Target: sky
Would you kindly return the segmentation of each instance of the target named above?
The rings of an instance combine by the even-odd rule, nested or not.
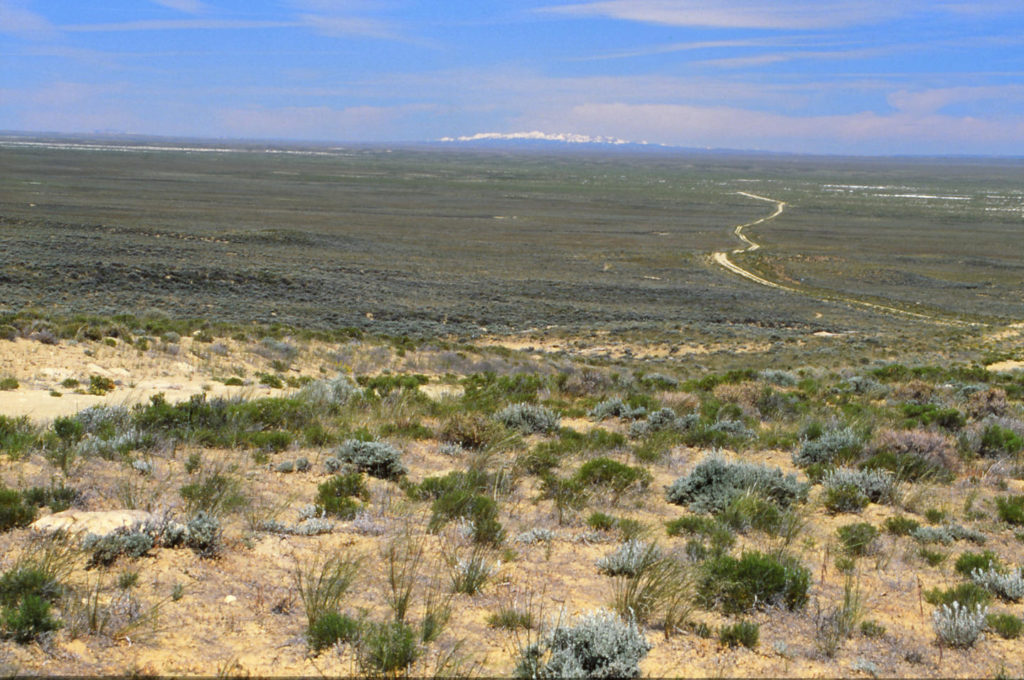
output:
[[[396,143],[480,134],[535,131],[611,137],[673,146],[835,154],[1024,155],[1024,2],[1018,0],[311,0],[0,0],[0,130],[29,132],[118,133],[190,137]]]

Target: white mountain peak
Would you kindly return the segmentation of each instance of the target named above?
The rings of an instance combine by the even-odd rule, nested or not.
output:
[[[477,133],[473,135],[454,137],[443,137],[438,141],[445,142],[467,142],[493,140],[532,140],[582,144],[609,144],[613,145],[634,144],[646,145],[647,141],[633,142],[614,137],[585,135],[573,133],[549,133],[537,131],[507,133],[491,132]]]

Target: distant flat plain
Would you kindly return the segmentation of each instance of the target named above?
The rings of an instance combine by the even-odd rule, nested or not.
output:
[[[902,322],[816,298],[815,292],[863,298],[947,317],[1003,323],[1024,320],[1024,164],[1013,161],[894,159],[879,160],[686,152],[651,153],[406,147],[296,148],[222,147],[222,151],[29,145],[9,137],[0,141],[0,302],[9,313],[31,307],[50,313],[156,314],[327,327],[351,326],[389,334],[512,332],[531,328],[630,329],[679,326],[767,328],[773,332],[864,329]],[[709,254],[738,247],[731,228],[771,213],[772,205],[740,195],[741,190],[787,202],[785,214],[748,232],[763,248],[735,259],[768,278],[800,286],[809,296],[767,289],[716,267]]]

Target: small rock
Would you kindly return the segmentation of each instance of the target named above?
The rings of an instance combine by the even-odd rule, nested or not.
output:
[[[224,599],[224,603],[227,604],[231,604],[235,603],[237,600],[236,596],[231,595],[227,595]]]

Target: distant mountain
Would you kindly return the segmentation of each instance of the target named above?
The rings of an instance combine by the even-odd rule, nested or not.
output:
[[[664,145],[650,144],[645,141],[636,142],[614,137],[594,136],[571,133],[548,133],[537,131],[507,133],[485,132],[467,136],[451,137],[444,137],[437,141],[444,143],[460,143],[478,145],[504,145],[513,144],[517,146],[553,146],[569,144],[574,145],[598,146],[633,147],[660,147]]]

